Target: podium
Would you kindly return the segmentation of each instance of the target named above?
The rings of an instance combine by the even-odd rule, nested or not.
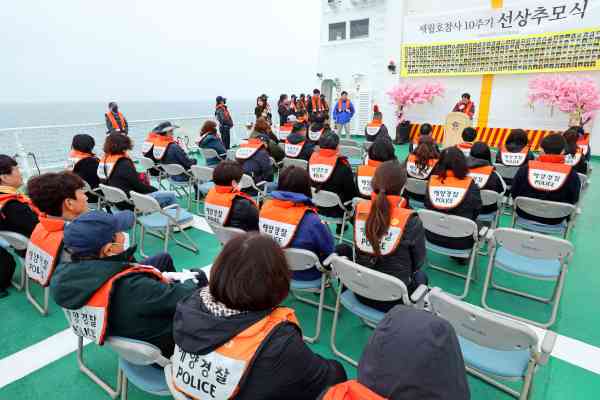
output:
[[[444,135],[443,148],[454,146],[462,142],[462,133],[465,128],[472,126],[472,120],[465,114],[461,112],[452,112],[448,114],[444,128]]]

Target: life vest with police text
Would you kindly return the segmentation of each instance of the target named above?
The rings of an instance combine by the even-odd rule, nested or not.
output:
[[[308,133],[308,137],[311,141],[316,142],[318,142],[320,139],[324,130],[325,129],[321,129],[317,131],[313,131],[309,129]]]
[[[502,165],[511,166],[518,167],[523,165],[527,159],[529,151],[529,147],[525,147],[519,152],[507,152],[506,148],[502,149],[500,153]]]
[[[105,282],[92,296],[82,308],[74,310],[64,309],[71,328],[75,334],[91,340],[99,345],[103,345],[109,318],[110,304],[114,286],[117,281],[127,276],[134,274],[145,274],[155,278],[157,281],[168,282],[156,268],[149,266],[135,264],[115,275]]]
[[[208,193],[205,200],[205,211],[206,219],[210,222],[223,226],[228,223],[230,213],[233,202],[237,197],[249,200],[254,206],[258,208],[253,199],[245,193],[235,190],[230,186],[223,186],[215,185]]]
[[[291,201],[273,199],[267,201],[262,207],[259,216],[259,231],[270,236],[283,248],[288,247],[294,239],[298,226],[307,212],[315,212],[314,208],[302,203],[295,203]]]
[[[387,400],[387,399],[370,390],[369,388],[361,384],[355,380],[351,380],[330,387],[320,400]]]
[[[533,189],[548,192],[553,192],[561,189],[564,185],[572,169],[572,167],[564,163],[564,156],[560,155],[541,155],[537,161],[529,161],[528,166],[528,180],[529,184]]]
[[[428,179],[432,171],[438,163],[438,159],[429,159],[425,168],[422,171],[417,164],[417,158],[415,154],[410,154],[408,158],[406,163],[407,173],[410,177],[422,180]]]
[[[469,157],[470,156],[470,152],[472,147],[472,143],[466,142],[462,142],[464,143],[460,143],[456,146],[464,153],[465,157]]]
[[[62,248],[65,220],[49,218],[44,216],[40,216],[39,221],[31,235],[26,253],[25,262],[25,268],[28,276],[42,286],[46,288],[49,284],[56,265],[57,265]]]
[[[447,174],[446,178],[442,181],[441,177],[437,175],[432,175],[429,182],[428,189],[429,198],[434,208],[442,210],[449,210],[458,207],[463,201],[473,180],[472,178],[467,176],[465,179],[457,179],[450,170],[445,173]]]
[[[205,355],[199,355],[186,352],[177,343],[172,359],[173,365],[171,379],[176,390],[194,400],[217,399],[233,399],[244,385],[245,381],[263,344],[270,336],[271,332],[282,324],[292,324],[298,326],[298,321],[293,310],[289,308],[277,307],[269,315],[252,325],[212,352]]]
[[[565,164],[570,166],[573,167],[577,166],[581,160],[583,156],[583,152],[581,148],[577,148],[577,150],[575,154],[566,154],[565,157]]]
[[[486,185],[491,175],[494,171],[494,166],[483,166],[481,167],[471,168],[468,174],[475,182],[480,189],[483,189]]]
[[[85,159],[91,158],[95,157],[95,155],[91,153],[87,153],[76,150],[71,150],[68,157],[67,166],[66,170],[67,169],[72,171],[79,162]]]
[[[249,159],[253,156],[262,148],[266,147],[264,143],[260,139],[256,138],[251,138],[246,143],[241,145],[239,149],[236,152],[236,158],[240,160],[245,160]]]
[[[286,139],[285,144],[285,153],[286,157],[291,158],[296,158],[299,156],[303,149],[307,141],[303,141],[295,144],[291,143]]]
[[[101,160],[98,166],[97,172],[97,176],[102,180],[107,181],[111,176],[114,170],[114,168],[119,160],[124,158],[128,160],[133,164],[133,162],[125,152],[120,154],[115,154],[107,155],[105,154]]]
[[[118,122],[115,117],[113,112],[108,112],[104,115],[106,115],[112,127],[115,131],[120,132],[125,130],[125,119],[122,113],[118,111],[117,117],[118,115]]]
[[[407,221],[414,212],[406,208],[407,204],[406,200],[400,196],[386,196],[391,207],[390,214],[390,225],[388,231],[382,238],[380,244],[380,251],[382,256],[393,254],[401,241]],[[366,225],[368,217],[371,211],[372,201],[363,200],[359,202],[357,206],[354,226],[355,232],[354,236],[356,245],[362,252],[373,255],[374,250],[366,235]]]
[[[150,136],[146,140],[152,142],[152,154],[155,160],[161,161],[164,157],[170,145],[176,143],[174,138],[172,136],[155,134]]]
[[[357,172],[357,183],[360,194],[364,196],[371,196],[372,190],[371,183],[375,172],[377,168],[381,163],[380,161],[370,160],[369,158],[366,165],[362,165],[358,167]]]
[[[375,136],[379,133],[381,128],[383,124],[382,121],[374,120],[367,125],[366,130],[367,135],[371,136]]]
[[[309,175],[314,182],[321,183],[327,182],[331,176],[335,168],[339,155],[337,150],[325,149],[320,149],[319,151],[313,153],[309,161]]]
[[[291,123],[287,123],[285,124],[279,128],[278,137],[279,140],[285,140],[290,133],[291,135],[291,133],[293,129],[293,124]]]

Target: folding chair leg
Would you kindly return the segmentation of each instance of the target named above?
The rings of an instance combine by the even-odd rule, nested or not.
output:
[[[518,399],[520,399],[521,393],[507,386],[476,370],[470,367],[466,366],[467,372],[489,384],[501,390]]]
[[[26,295],[29,301],[38,311],[43,316],[48,316],[49,292],[49,287],[43,288],[44,292],[44,304],[42,305],[36,300],[31,292],[30,287],[31,281],[29,277],[25,277],[25,287]]]
[[[128,380],[126,376],[125,376],[122,371],[121,373],[123,377],[121,393],[121,400],[127,400],[128,398]]]
[[[144,226],[141,223],[140,226],[140,237],[139,250],[142,257],[147,258],[148,256],[145,252],[144,248],[145,230]]]
[[[11,284],[17,291],[21,291],[25,288],[25,284],[26,274],[25,267],[23,262],[19,262],[20,266],[19,281],[15,281],[11,279]]]
[[[324,275],[322,275],[319,299],[317,317],[314,336],[311,337],[303,336],[304,341],[311,343],[316,343],[318,340],[320,335],[322,320],[322,316],[324,307],[325,289],[325,282],[326,280]]]
[[[79,336],[78,338],[77,359],[78,364],[80,371],[86,375],[95,383],[99,386],[113,399],[117,399],[122,390],[122,388],[127,386],[123,383],[125,377],[119,367],[117,373],[117,385],[115,389],[114,389],[97,375],[90,369],[85,365],[83,354],[83,337]]]
[[[179,233],[181,233],[189,243],[189,244],[184,243],[178,239],[173,234],[173,238],[178,245],[184,248],[197,254],[199,250],[195,245],[193,241],[189,235],[185,232],[183,228],[180,224],[176,224],[177,228],[179,229]],[[166,253],[166,248],[165,251]]]
[[[340,351],[338,349],[336,345],[336,339],[337,325],[339,316],[340,308],[340,299],[343,285],[340,284],[339,287],[338,294],[336,299],[336,303],[333,320],[331,333],[330,344],[333,353],[337,356],[348,362],[358,368],[358,362]]]

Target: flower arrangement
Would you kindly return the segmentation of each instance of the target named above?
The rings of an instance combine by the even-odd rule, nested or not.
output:
[[[592,78],[584,76],[564,75],[542,75],[532,78],[529,82],[529,94],[528,98],[531,108],[537,103],[551,107],[551,114],[556,106],[560,111],[570,115],[570,125],[578,125],[583,126],[594,119],[596,111],[600,109],[600,91],[596,83]]]
[[[402,122],[404,115],[404,108],[416,104],[432,103],[435,98],[444,95],[446,88],[441,82],[433,81],[428,81],[420,83],[402,82],[390,89],[387,93],[393,104],[395,104],[397,108],[396,114],[398,118],[398,122]]]

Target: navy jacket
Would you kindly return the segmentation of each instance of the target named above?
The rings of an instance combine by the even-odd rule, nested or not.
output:
[[[255,153],[251,158],[244,160],[242,165],[244,173],[251,176],[257,184],[262,181],[273,182],[274,176],[273,167],[270,156],[266,149],[262,148]]]
[[[499,193],[505,192],[505,186],[502,179],[496,171],[494,170],[485,185],[481,190],[490,190]],[[471,157],[468,157],[467,162],[470,169],[475,168],[487,166],[491,165],[490,163],[484,160]],[[482,207],[480,214],[488,214],[497,211],[497,205],[493,204],[495,205],[483,206]]]
[[[216,151],[222,159],[226,159],[227,151],[221,139],[215,134],[208,134],[202,137],[198,143],[198,147],[205,149],[212,149]],[[214,166],[218,165],[221,160],[217,158],[206,159],[206,166]]]
[[[184,169],[188,170],[192,167],[190,166],[198,164],[196,159],[191,159],[180,146],[175,143],[170,145],[169,145],[163,158],[160,162],[162,164],[176,164],[181,165]],[[189,179],[184,175],[174,176],[172,180],[181,181],[186,181]]]
[[[312,155],[315,148],[316,144],[308,140],[306,136],[301,135],[297,133],[291,133],[286,139],[292,144],[298,144],[305,141],[304,146],[300,153],[296,158],[308,161]]]
[[[318,184],[313,182],[313,186],[321,190],[329,191],[338,194],[342,202],[345,203],[355,198],[360,196],[353,171],[346,157],[339,157],[335,167],[328,181],[322,184]],[[324,215],[331,217],[340,217],[344,214],[341,208],[336,206],[337,207],[319,208],[319,212]]]

